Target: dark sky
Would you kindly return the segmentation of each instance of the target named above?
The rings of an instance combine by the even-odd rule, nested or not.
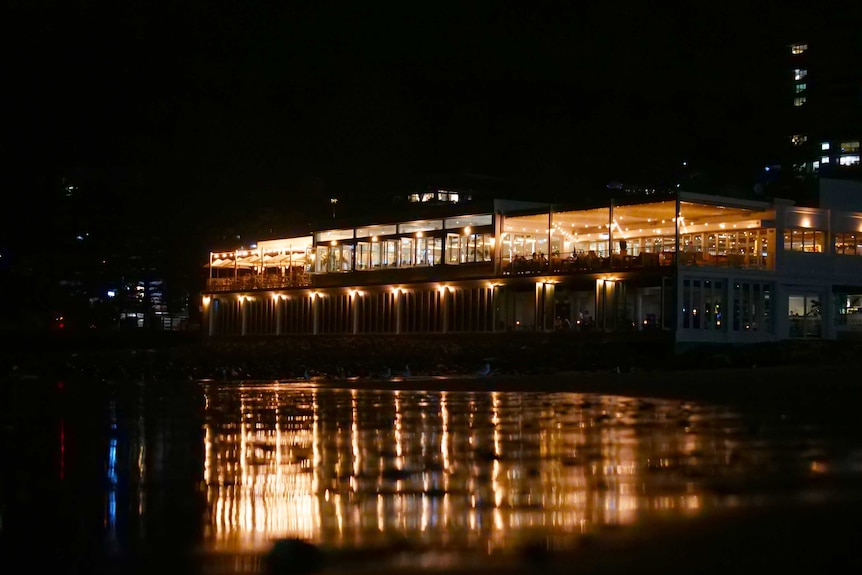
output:
[[[318,197],[390,196],[427,174],[465,171],[507,178],[527,189],[554,189],[572,196],[584,183],[661,179],[683,159],[735,176],[761,161],[773,129],[769,113],[780,94],[776,83],[788,17],[778,12],[787,2],[768,9],[742,3],[688,2],[591,3],[570,1],[496,2],[364,2],[222,2],[42,2],[12,2],[7,54],[12,54],[5,89],[5,157],[12,167],[11,190],[21,201],[38,203],[62,175],[86,174],[105,182],[110,194],[129,199],[155,214],[164,208],[191,217],[210,203],[250,212],[292,205],[304,190],[317,190]]]

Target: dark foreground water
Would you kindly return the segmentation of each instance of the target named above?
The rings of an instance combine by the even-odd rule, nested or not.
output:
[[[807,422],[805,417],[684,401],[559,392],[413,391],[332,388],[301,382],[220,382],[75,383],[18,380],[3,383],[2,471],[0,521],[4,558],[20,572],[85,573],[255,573],[267,569],[266,556],[277,539],[296,538],[315,543],[322,555],[305,559],[301,550],[288,550],[281,572],[300,572],[312,563],[331,573],[403,572],[416,570],[514,572],[759,572],[774,568],[796,572],[839,572],[859,566],[862,441]]]

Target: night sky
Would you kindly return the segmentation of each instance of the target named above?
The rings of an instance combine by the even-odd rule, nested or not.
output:
[[[648,183],[664,180],[683,160],[729,179],[745,180],[767,158],[772,139],[789,18],[784,1],[771,8],[752,8],[746,3],[602,3],[600,8],[585,2],[406,2],[397,8],[390,2],[16,2],[7,39],[12,53],[5,89],[5,153],[12,171],[7,195],[40,207],[63,176],[97,179],[112,197],[137,205],[144,215],[169,212],[177,219],[286,209],[308,193],[321,207],[327,198],[390,198],[430,174],[473,173],[502,178],[531,194],[540,189],[559,199],[576,199],[581,189],[615,180]]]

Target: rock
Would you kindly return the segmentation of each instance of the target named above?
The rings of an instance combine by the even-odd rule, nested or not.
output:
[[[325,562],[324,554],[318,546],[298,538],[287,538],[276,541],[265,559],[264,573],[271,575],[308,575],[322,572]]]

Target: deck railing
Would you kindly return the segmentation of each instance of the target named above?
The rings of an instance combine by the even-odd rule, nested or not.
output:
[[[237,291],[299,287],[304,287],[310,285],[309,275],[305,272],[286,275],[245,275],[236,277],[222,278],[209,278],[207,281],[207,290],[212,292],[225,291]]]
[[[592,254],[553,256],[549,259],[545,257],[523,258],[512,261],[504,261],[503,268],[503,276],[554,274],[569,274],[604,271],[646,269],[674,265],[677,253],[672,251],[656,253],[644,253],[634,256],[614,254],[609,257]],[[246,275],[224,278],[211,278],[207,280],[207,290],[213,292],[273,289],[311,286],[310,273],[301,271],[285,275]],[[690,267],[728,267],[746,269],[767,269],[767,257],[734,255],[705,258],[683,253],[680,258],[680,265]]]

